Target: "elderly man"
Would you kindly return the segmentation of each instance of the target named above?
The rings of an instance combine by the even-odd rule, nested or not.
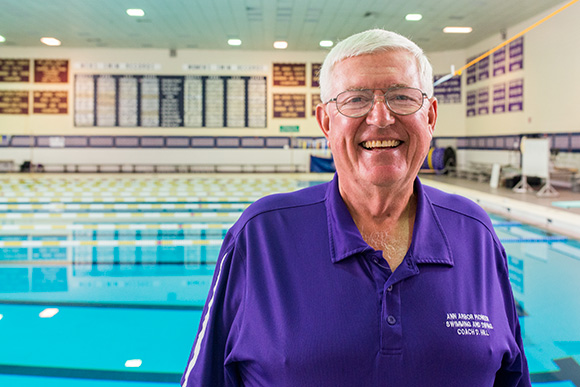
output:
[[[420,185],[417,174],[428,150],[437,117],[437,101],[432,96],[432,68],[420,48],[404,37],[384,30],[373,30],[354,35],[338,44],[325,59],[320,76],[322,104],[317,107],[317,120],[331,147],[337,171],[333,181],[293,193],[274,195],[261,199],[249,207],[226,235],[189,363],[182,379],[182,386],[343,386],[450,387],[531,386],[509,279],[505,253],[484,211],[468,200]]]

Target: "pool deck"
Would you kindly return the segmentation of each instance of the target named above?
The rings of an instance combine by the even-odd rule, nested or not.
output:
[[[488,182],[479,182],[470,180],[439,175],[426,174],[419,177],[423,183],[451,193],[455,193],[469,198],[475,201],[488,211],[519,221],[532,224],[547,230],[580,239],[580,207],[574,208],[564,208],[556,206],[552,203],[562,201],[575,201],[580,202],[580,194],[564,188],[557,188],[558,197],[538,197],[535,192],[518,193],[508,188],[501,187],[491,188]]]
[[[556,188],[558,192],[558,197],[538,197],[535,192],[517,193],[507,187],[491,188],[488,182],[480,182],[443,175],[429,174],[419,174],[423,183],[449,192],[465,196],[475,201],[488,211],[522,222],[528,223],[552,232],[559,233],[580,240],[580,194],[565,188]],[[105,173],[89,174],[74,174],[13,173],[0,175],[0,179],[14,180],[23,179],[35,179],[39,180],[48,179],[63,180],[72,179],[111,179],[144,180],[153,178],[162,180],[167,179],[202,179],[206,178],[217,179],[259,179],[292,180],[297,179],[308,182],[325,181],[332,179],[333,174],[321,173],[244,173],[232,174],[228,173],[210,174],[197,173],[193,174],[184,174],[163,173],[153,174],[142,173],[134,174],[109,174]],[[570,202],[578,202],[579,206],[570,208],[556,207],[553,202]]]

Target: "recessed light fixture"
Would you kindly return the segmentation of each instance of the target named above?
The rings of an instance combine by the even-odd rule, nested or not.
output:
[[[277,49],[286,49],[288,47],[288,43],[285,41],[277,41],[273,43],[273,47]]]
[[[129,16],[140,17],[144,16],[145,14],[143,10],[141,9],[127,9],[126,12]]]
[[[420,21],[422,19],[422,15],[420,14],[407,14],[405,18],[408,21]]]
[[[319,45],[322,47],[332,47],[333,45],[333,41],[329,40],[324,40],[320,41]]]
[[[241,46],[242,42],[240,39],[229,39],[228,41],[228,45],[233,46]]]
[[[472,32],[472,28],[470,27],[453,27],[447,26],[449,27],[445,27],[443,30],[444,33],[468,33]]]
[[[43,37],[39,40],[44,44],[50,46],[60,46],[61,44],[60,40],[57,39],[52,37]]]
[[[6,40],[6,38],[4,36],[0,35],[0,43],[7,41]]]
[[[142,360],[140,359],[130,359],[132,360],[127,360],[125,363],[125,367],[130,368],[136,368],[141,366],[142,364]]]
[[[51,318],[59,312],[59,309],[55,308],[47,308],[40,312],[39,317],[44,318]]]

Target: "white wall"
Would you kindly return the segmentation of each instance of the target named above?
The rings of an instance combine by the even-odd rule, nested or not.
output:
[[[330,151],[319,149],[230,149],[184,148],[139,149],[113,148],[102,149],[96,148],[10,148],[3,150],[0,156],[0,161],[9,160],[13,161],[13,169],[17,170],[24,161],[31,161],[35,164],[41,164],[49,171],[60,171],[65,166],[85,165],[90,166],[121,166],[126,167],[125,171],[130,171],[130,167],[134,165],[183,166],[220,166],[229,168],[235,165],[241,166],[232,170],[243,169],[248,172],[262,166],[269,171],[275,168],[286,171],[292,171],[286,167],[295,166],[301,171],[309,171],[311,154],[321,157],[330,157]]]
[[[457,164],[458,166],[463,167],[467,166],[471,163],[481,163],[488,164],[497,163],[503,166],[520,167],[520,153],[517,151],[491,150],[459,150],[456,152]]]
[[[26,58],[35,59],[69,59],[69,83],[62,84],[0,83],[0,90],[67,90],[69,94],[69,113],[65,115],[45,115],[41,114],[19,115],[0,114],[0,135],[135,135],[200,136],[289,136],[280,132],[280,125],[299,126],[298,136],[322,136],[318,126],[309,109],[312,94],[319,94],[318,88],[310,88],[310,63],[321,63],[326,53],[324,50],[308,52],[260,51],[242,51],[234,49],[226,51],[177,50],[177,57],[170,57],[169,50],[145,49],[84,49],[60,47],[32,48],[2,47],[0,57],[18,59]],[[74,74],[192,75],[255,76],[268,76],[268,103],[267,128],[164,128],[74,127],[73,119],[74,101]],[[301,93],[307,95],[306,118],[298,119],[274,119],[272,108],[273,93]],[[307,63],[307,87],[272,87],[272,63]],[[160,65],[155,70],[110,70],[104,69],[94,70],[77,68],[82,63],[118,63]],[[266,66],[266,70],[238,70],[204,71],[184,70],[184,65],[247,65]]]
[[[465,125],[465,93],[462,89],[461,99],[461,103],[457,104],[450,104],[438,103],[438,117],[434,133],[434,137],[459,137],[466,136]],[[451,73],[451,66],[455,66],[456,69],[463,65],[465,61],[466,55],[464,50],[451,51],[428,53],[427,54],[433,67],[434,75],[444,75]]]
[[[578,38],[580,37],[580,4],[575,4],[545,22],[524,35],[524,51],[523,70],[507,74],[500,78],[501,82],[520,78],[524,78],[524,94],[523,111],[516,113],[492,114],[485,116],[470,117],[465,120],[465,131],[468,136],[534,133],[580,132],[580,124],[576,112],[580,103],[580,54]],[[467,49],[466,54],[467,58],[484,52],[500,44],[502,40],[498,31],[497,35]],[[558,6],[506,30],[508,39],[560,8]],[[464,80],[464,91],[498,83],[498,78],[491,77],[487,82],[478,82],[472,87],[467,87]]]
[[[0,83],[0,89],[19,90],[69,90],[69,114],[62,116],[40,115],[0,115],[0,135],[135,135],[232,136],[321,136],[320,131],[308,108],[311,94],[319,92],[309,87],[272,87],[272,63],[282,62],[307,63],[307,85],[310,84],[310,63],[322,61],[326,51],[300,52],[268,51],[250,52],[237,50],[215,51],[179,50],[176,57],[170,57],[169,50],[141,49],[128,50],[108,49],[34,48],[1,47],[0,56],[7,58],[54,58],[70,60],[70,79],[67,85]],[[74,73],[107,73],[107,70],[80,70],[75,66],[79,63],[94,63],[98,62],[159,64],[161,69],[124,72],[129,74],[184,75],[259,75],[268,77],[268,127],[263,129],[237,128],[122,128],[114,127],[82,128],[73,126]],[[440,104],[438,120],[434,135],[440,137],[484,136],[532,133],[580,132],[580,119],[576,116],[580,102],[580,51],[577,46],[580,35],[580,4],[576,4],[524,35],[524,69],[501,77],[502,82],[520,78],[524,78],[524,112],[499,114],[466,118],[465,107],[466,91],[499,82],[493,76],[487,82],[479,82],[468,87],[463,76],[462,104]],[[428,53],[436,74],[448,74],[452,65],[458,68],[465,64],[467,58],[491,49],[503,41],[499,34],[464,50]],[[305,93],[307,97],[307,117],[303,119],[272,119],[272,96],[274,92]],[[34,158],[39,162],[52,163],[77,157],[78,150],[0,149],[0,160],[12,159],[18,162]],[[160,164],[168,159],[159,151],[139,150],[137,154],[126,150],[94,149],[80,151],[81,158],[123,161],[130,159],[135,162],[151,163],[154,156]],[[191,150],[178,151],[166,150],[171,156],[178,155],[183,164],[188,162],[193,154],[203,155],[208,160],[236,162],[240,157],[251,162],[255,155],[262,155],[266,161],[270,160],[269,152],[252,150],[244,153],[214,150],[203,151]],[[185,64],[251,65],[268,66],[266,71],[241,72],[223,71],[187,71],[182,69]],[[558,8],[554,8],[507,29],[507,38],[511,37]],[[485,151],[468,156],[473,151],[465,151],[461,160],[501,157],[513,157],[495,155]],[[297,125],[301,130],[297,133],[280,133],[280,125]],[[562,159],[576,167],[580,166],[579,158],[573,155]],[[121,70],[110,70],[110,74],[123,74]]]

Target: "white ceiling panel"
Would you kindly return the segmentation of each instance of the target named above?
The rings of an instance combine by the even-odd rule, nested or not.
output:
[[[375,27],[391,29],[413,39],[427,51],[440,51],[465,48],[548,9],[566,3],[559,0],[388,0],[47,0],[0,0],[0,34],[7,39],[0,46],[41,46],[39,39],[43,36],[52,36],[62,41],[63,47],[159,48],[176,49],[192,48],[207,49],[228,49],[227,40],[232,37],[243,40],[242,50],[270,50],[274,40],[288,40],[290,50],[320,50],[319,40],[339,40],[359,31]],[[472,26],[473,33],[465,35],[449,35],[442,32],[443,26]],[[129,17],[125,11],[129,8],[142,8],[146,16],[139,18]],[[403,19],[407,13],[420,13],[424,18],[418,22],[408,22]],[[547,23],[558,23],[556,18]]]

